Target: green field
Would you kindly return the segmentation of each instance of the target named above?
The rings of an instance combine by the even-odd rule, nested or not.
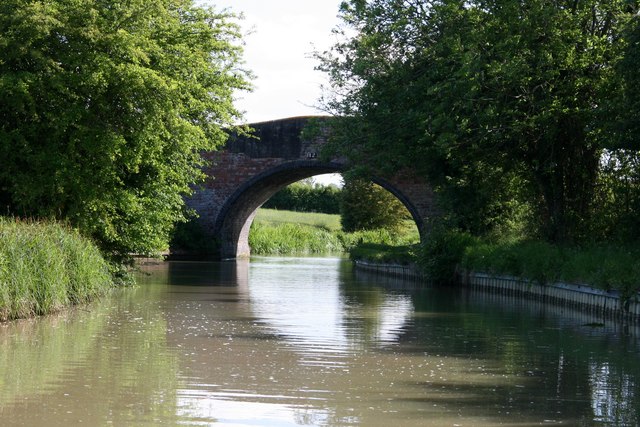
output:
[[[320,213],[297,212],[271,209],[259,209],[254,221],[267,225],[276,225],[286,223],[302,224],[320,228],[335,232],[340,231],[341,227],[340,222],[340,215],[335,215]]]
[[[268,209],[260,209],[257,214],[252,226],[249,238],[249,243],[253,254],[258,255],[327,255],[349,253],[355,246],[363,244],[379,244],[391,246],[402,246],[416,244],[419,240],[419,235],[415,224],[407,221],[407,226],[400,232],[395,232],[383,229],[346,233],[341,230],[339,215],[272,210]]]

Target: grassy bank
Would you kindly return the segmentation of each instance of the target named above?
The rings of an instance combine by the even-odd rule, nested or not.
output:
[[[419,239],[417,231],[412,224],[407,224],[406,230],[400,233],[394,233],[387,230],[374,230],[345,233],[340,230],[340,215],[334,215],[271,210],[267,209],[260,209],[253,223],[249,238],[249,242],[253,255],[299,255],[342,254],[348,252],[360,244],[383,244],[389,246],[406,245],[416,243]]]
[[[479,239],[464,233],[452,232],[437,233],[424,245],[393,246],[363,243],[351,249],[351,258],[368,260],[376,262],[387,262],[405,264],[415,262],[432,278],[440,282],[452,281],[457,267],[470,270],[498,275],[509,275],[543,284],[561,282],[586,285],[605,290],[616,290],[621,292],[623,298],[628,298],[640,291],[640,245],[630,246],[617,246],[604,244],[576,247],[562,247],[539,241],[511,239],[497,242]]]
[[[623,247],[608,245],[595,245],[579,247],[561,247],[538,241],[517,241],[498,243],[477,242],[466,248],[460,263],[463,268],[497,274],[505,274],[525,278],[541,284],[560,282],[584,284],[605,290],[619,290],[625,299],[640,291],[640,245]]]
[[[0,321],[50,313],[71,305],[87,302],[102,294],[113,285],[108,266],[95,245],[83,238],[75,231],[57,224],[19,221],[0,217]]]
[[[514,239],[496,241],[484,240],[460,232],[441,232],[436,234],[418,251],[417,260],[427,274],[436,280],[445,282],[451,280],[457,267],[490,274],[514,276],[543,285],[556,282],[561,282],[586,285],[605,290],[616,290],[622,293],[623,298],[627,298],[637,293],[640,289],[640,245],[630,246],[618,246],[603,244],[595,244],[583,246],[566,247],[554,245],[541,241]]]
[[[416,262],[416,252],[419,248],[418,244],[404,245],[395,245],[397,246],[375,243],[361,243],[353,247],[349,252],[351,258],[355,260],[363,260],[380,263],[400,264],[404,265],[411,264]]]

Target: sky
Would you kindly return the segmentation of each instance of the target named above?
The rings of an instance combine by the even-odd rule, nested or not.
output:
[[[326,80],[323,73],[313,70],[318,62],[310,56],[314,50],[322,51],[328,49],[335,41],[330,32],[339,22],[337,16],[341,0],[204,0],[203,3],[219,10],[227,8],[238,13],[243,13],[245,18],[241,23],[244,33],[249,33],[245,38],[245,56],[246,67],[252,71],[256,78],[253,82],[255,90],[251,93],[239,93],[236,105],[245,112],[245,121],[251,123],[304,115],[317,115],[323,113],[316,108],[321,92],[320,87]]]

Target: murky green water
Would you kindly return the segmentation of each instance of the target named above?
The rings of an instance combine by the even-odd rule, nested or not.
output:
[[[405,290],[406,283],[354,273],[348,263],[335,259],[296,258],[292,259],[263,258],[247,263],[170,263],[151,267],[138,288],[125,291],[93,307],[43,319],[0,325],[0,426],[103,426],[183,425],[196,426],[423,426],[638,425],[640,418],[640,348],[638,329],[608,322],[603,326],[586,326],[595,320],[587,315],[484,294],[437,289]]]

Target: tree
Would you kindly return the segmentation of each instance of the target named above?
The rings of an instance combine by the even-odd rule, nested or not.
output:
[[[621,148],[637,152],[640,151],[640,105],[640,64],[640,14],[636,14],[625,23],[622,29],[624,55],[616,70],[618,79],[609,87],[609,91],[618,95],[612,99],[612,105],[606,110],[607,114],[614,116],[613,125],[609,127],[608,132],[614,135],[608,147],[615,149]]]
[[[325,186],[320,184],[316,184],[310,179],[300,181],[292,184],[282,189],[272,196],[263,206],[265,208],[303,212],[314,212],[330,214],[340,214],[340,201],[341,189],[334,185]]]
[[[329,73],[334,94],[323,101],[328,109],[344,117],[334,133],[333,146],[335,154],[390,170],[411,166],[432,181],[448,217],[454,225],[481,235],[503,225],[527,207],[534,212],[530,225],[549,241],[562,242],[584,238],[593,213],[593,200],[605,136],[600,112],[624,48],[620,28],[638,5],[624,0],[547,1],[541,0],[472,1],[446,0],[419,2],[400,0],[343,1],[340,14],[348,30],[331,51],[320,56],[322,69]]]
[[[342,229],[346,232],[351,232],[364,230],[387,229],[394,231],[398,231],[407,219],[412,218],[405,206],[393,195],[381,187],[367,180],[356,178],[345,177],[342,191],[340,208]]]
[[[170,232],[175,222],[184,220],[183,198],[202,177],[200,152],[220,146],[226,139],[225,127],[233,123],[240,114],[232,105],[234,91],[248,89],[248,73],[241,69],[240,34],[233,15],[196,7],[192,0],[3,0],[0,4],[0,191],[3,213],[24,216],[53,218],[68,222],[96,240],[106,253],[117,259],[125,259],[129,253],[150,253],[166,247]]]
[[[634,14],[622,26],[621,42],[624,54],[615,71],[615,77],[611,81],[607,90],[611,95],[602,111],[603,120],[609,119],[603,133],[607,136],[596,197],[598,202],[598,222],[594,232],[622,242],[637,242],[640,236],[640,78],[640,14]]]

